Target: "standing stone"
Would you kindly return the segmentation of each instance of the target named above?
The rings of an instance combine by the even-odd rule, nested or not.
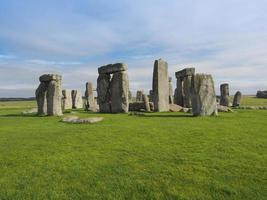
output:
[[[49,82],[47,92],[47,114],[50,116],[61,116],[62,114],[62,104],[61,106],[62,100],[62,96],[61,79],[61,75],[57,80],[53,80]]]
[[[191,101],[190,92],[192,77],[195,73],[195,68],[186,68],[184,69],[179,71],[175,73],[177,80],[177,86],[175,92],[175,104],[180,105],[180,106],[190,108],[191,106]]]
[[[77,90],[72,90],[72,108],[77,109],[83,108],[83,103],[81,91]]]
[[[68,89],[64,89],[66,90],[62,90],[63,99],[62,100],[62,106],[63,110],[70,109],[72,109],[72,91]]]
[[[111,101],[111,96],[109,86],[110,88],[110,75],[108,74],[99,74],[99,76],[97,80],[97,94],[98,94],[97,98],[99,106],[99,108],[100,112],[105,113],[110,113],[111,111],[111,107],[110,103]]]
[[[119,113],[123,112],[124,113],[128,112],[129,104],[128,96],[129,84],[128,76],[126,72],[122,71],[120,72],[118,72],[114,73],[112,78],[110,87],[111,91],[111,112],[114,113]]]
[[[148,97],[146,96],[148,95],[143,94],[143,98],[146,110],[146,111],[150,112],[151,110]]]
[[[62,115],[62,98],[61,81],[62,77],[60,75],[54,74],[45,74],[41,76],[40,75],[39,79],[41,83],[40,84],[36,91],[36,96],[38,107],[38,115],[41,116],[45,115],[54,116],[58,116]]]
[[[221,96],[220,97],[220,105],[227,106],[229,106],[229,101],[230,103],[229,98],[229,84],[221,84],[220,89]]]
[[[172,78],[170,76],[169,78],[169,104],[173,104],[174,103],[173,92],[172,82]]]
[[[240,106],[241,99],[242,97],[242,93],[239,91],[238,90],[234,96],[233,105],[233,107],[237,107]]]
[[[140,90],[138,90],[136,94],[136,102],[143,102],[144,101],[143,97],[144,93],[144,91]]]
[[[151,90],[149,91],[149,95],[148,98],[149,96],[149,101],[152,102],[153,102],[153,90]]]
[[[183,90],[183,82],[181,78],[177,78],[176,88],[175,90],[174,99],[174,103],[183,107],[184,106],[183,95],[184,97]]]
[[[93,88],[93,84],[92,82],[88,82],[86,83],[85,98],[85,109],[88,110],[93,108],[95,104],[94,99]]]
[[[47,84],[43,82],[41,82],[37,89],[35,93],[37,102],[38,112],[37,112],[39,116],[42,116],[47,115]]]
[[[192,111],[193,115],[196,116],[203,116],[218,115],[216,99],[216,97],[213,79],[211,75],[201,74],[197,74],[192,77],[191,90]]]
[[[131,93],[130,89],[128,89],[128,98],[129,102],[132,102],[132,91]]]
[[[159,111],[160,112],[165,111],[169,111],[169,94],[168,67],[168,63],[161,59],[157,60],[156,60],[154,64],[153,81],[153,97],[154,107],[155,111]]]

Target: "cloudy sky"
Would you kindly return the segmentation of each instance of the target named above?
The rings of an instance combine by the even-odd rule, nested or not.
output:
[[[23,97],[34,96],[34,91],[38,84],[38,76],[45,73],[59,73],[63,75],[63,88],[76,88],[84,90],[85,81],[92,81],[96,84],[97,74],[97,68],[108,63],[123,62],[127,63],[129,67],[130,87],[133,92],[139,89],[150,90],[152,83],[153,64],[155,59],[162,58],[169,63],[169,73],[173,78],[173,84],[175,85],[174,72],[187,67],[195,67],[198,73],[209,73],[214,76],[217,92],[220,83],[229,82],[231,89],[231,94],[240,89],[244,94],[255,94],[257,90],[267,89],[267,0],[139,0],[38,0],[0,0],[0,97]]]

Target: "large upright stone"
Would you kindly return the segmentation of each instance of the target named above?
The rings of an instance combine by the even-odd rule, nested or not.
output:
[[[88,110],[94,107],[95,105],[93,90],[93,84],[92,82],[88,82],[86,83],[85,98],[85,106],[86,110]]]
[[[77,90],[72,90],[72,108],[77,109],[83,108],[83,102],[82,95],[81,91]]]
[[[155,111],[159,111],[160,112],[165,111],[169,111],[169,84],[168,78],[169,80],[168,71],[168,63],[161,59],[157,60],[156,60],[154,64],[153,79],[153,97],[154,107]]]
[[[192,112],[194,116],[201,116],[218,115],[216,99],[216,97],[213,79],[211,75],[201,74],[196,74],[197,75],[193,75],[192,79],[191,88],[191,90]]]
[[[230,103],[229,100],[229,84],[225,83],[226,84],[221,84],[220,87],[220,94],[221,92],[220,99],[220,105],[227,106],[231,105],[228,103]]]
[[[99,106],[99,108],[100,112],[105,113],[110,113],[111,111],[111,104],[110,106],[111,100],[111,95],[109,87],[110,87],[110,75],[108,74],[99,74],[97,81],[97,98]]]
[[[36,90],[35,94],[36,96],[38,111],[37,112],[38,115],[41,116],[47,115],[47,84],[43,82],[42,81]]]
[[[144,93],[144,91],[142,90],[138,90],[136,93],[136,102],[140,102],[144,101],[143,97]]]
[[[58,116],[62,115],[62,96],[61,81],[62,77],[60,75],[54,74],[45,74],[41,76],[40,75],[39,79],[41,83],[40,84],[36,91],[36,98],[38,106],[38,115],[41,116],[45,115],[54,116]]]
[[[68,109],[72,109],[72,91],[68,89],[64,89],[66,90],[62,90],[63,99],[62,100],[62,107],[64,110]]]
[[[128,112],[129,104],[128,96],[129,88],[129,83],[128,76],[126,72],[122,71],[123,72],[118,72],[114,73],[112,78],[110,87],[111,91],[111,112],[114,113],[124,113]]]
[[[183,107],[184,106],[184,102],[183,97],[184,96],[183,91],[183,82],[181,78],[177,78],[176,88],[174,94],[174,103]]]
[[[240,106],[241,99],[242,97],[242,93],[239,91],[238,90],[234,96],[233,105],[233,107],[237,107]]]
[[[101,74],[110,74],[118,72],[125,71],[129,68],[128,67],[126,64],[122,63],[118,63],[114,64],[111,64],[98,68],[98,73]]]
[[[143,94],[143,98],[146,110],[146,111],[150,112],[151,110],[149,102],[149,99],[146,94]]]
[[[173,78],[169,77],[169,104],[173,104],[174,103],[173,90],[172,83],[172,79]]]
[[[47,92],[47,114],[50,116],[61,116],[62,114],[62,104],[61,106],[62,100],[62,96],[61,79],[61,75],[58,80],[53,80],[49,82]]]
[[[195,73],[195,68],[186,68],[184,69],[179,71],[175,73],[177,80],[176,88],[175,90],[174,103],[183,107],[191,108],[191,99],[190,95],[191,81],[192,77]]]

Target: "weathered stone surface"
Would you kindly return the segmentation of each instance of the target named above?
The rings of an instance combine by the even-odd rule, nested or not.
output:
[[[217,106],[218,112],[232,112],[234,111],[230,108],[226,106],[223,106],[218,104]]]
[[[81,91],[77,90],[72,90],[72,108],[77,109],[83,108],[83,102],[82,95]]]
[[[173,90],[172,83],[172,79],[173,78],[169,77],[169,104],[173,104],[174,103]]]
[[[83,123],[90,124],[99,122],[103,120],[103,118],[101,117],[85,118],[80,118],[77,116],[72,116],[68,117],[64,118],[63,117],[62,122],[71,123]]]
[[[53,80],[56,81],[61,81],[62,78],[61,75],[55,74],[45,74],[39,77],[40,82],[49,82]]]
[[[110,87],[110,75],[108,74],[100,74],[97,80],[97,94],[98,94],[97,98],[99,106],[99,111],[103,113],[110,113],[111,111],[111,104],[110,106],[111,100],[111,95],[109,87]]]
[[[184,106],[183,95],[184,97],[183,90],[183,80],[179,78],[177,79],[176,88],[174,94],[174,103],[181,106]]]
[[[256,97],[259,98],[267,98],[267,91],[257,91]]]
[[[95,106],[94,96],[93,89],[93,84],[92,82],[88,82],[86,83],[85,98],[85,108],[86,110],[93,109]]]
[[[133,103],[129,103],[129,111],[145,111],[147,110],[146,106],[144,102],[131,102]],[[153,111],[154,109],[154,107],[153,102],[149,102],[150,111]]]
[[[141,102],[145,100],[143,99],[144,91],[142,90],[138,90],[136,93],[136,100],[137,102],[141,101]]]
[[[122,63],[118,63],[114,64],[111,64],[98,68],[98,73],[101,74],[110,74],[118,72],[126,71],[128,68],[128,66],[126,64]]]
[[[174,112],[179,112],[184,108],[176,104],[170,104],[169,107],[170,107],[169,111]]]
[[[230,104],[229,99],[229,84],[221,84],[220,89],[221,96],[220,97],[220,105],[226,106],[228,107],[230,105],[229,102]]]
[[[175,73],[177,79],[180,78],[182,78],[188,76],[193,76],[195,73],[195,68],[185,68],[185,69],[178,71]]]
[[[192,111],[193,115],[196,116],[203,116],[216,115],[218,114],[217,109],[216,97],[213,79],[211,75],[201,74],[197,74],[192,77],[191,90]]]
[[[148,98],[149,96],[149,101],[152,102],[153,102],[153,90],[151,90],[149,91],[149,95]]]
[[[50,116],[61,116],[62,114],[62,92],[61,83],[61,79],[59,80],[53,80],[48,83],[47,94],[47,114]]]
[[[129,102],[128,97],[129,83],[128,76],[126,72],[122,71],[123,72],[118,72],[114,73],[112,78],[110,87],[111,95],[111,112],[114,113],[128,112]]]
[[[129,102],[132,102],[132,93],[129,88],[128,93],[128,98]]]
[[[151,111],[149,103],[149,99],[148,99],[147,95],[143,94],[143,97],[142,98],[144,101],[146,111],[150,112]]]
[[[191,106],[191,97],[190,93],[191,87],[191,82],[192,76],[186,76],[185,78],[184,76],[183,85],[183,107],[190,108]]]
[[[63,110],[70,109],[72,109],[72,91],[68,89],[64,89],[66,90],[62,90],[63,99],[62,100],[62,106]]]
[[[165,111],[169,111],[169,94],[168,67],[168,63],[161,59],[157,60],[156,60],[154,64],[153,79],[153,100],[155,111],[159,111],[160,112]]]
[[[237,107],[240,106],[241,99],[242,97],[242,93],[239,91],[238,90],[234,96],[233,104],[232,105],[233,107]]]
[[[43,82],[42,81],[36,90],[35,95],[36,95],[37,105],[38,110],[37,113],[40,117],[41,116],[47,115],[47,84]]]

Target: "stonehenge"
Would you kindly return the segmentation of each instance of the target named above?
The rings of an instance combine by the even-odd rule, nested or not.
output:
[[[72,91],[68,89],[64,89],[63,91],[62,89],[62,96],[63,94],[62,103],[62,109],[64,110],[68,109],[72,109]]]
[[[152,89],[153,91],[153,100],[155,112],[156,111],[160,112],[165,111],[169,111],[169,84],[168,67],[168,63],[161,59],[157,60],[156,60],[154,64],[153,79]]]
[[[241,99],[242,97],[242,93],[239,91],[238,90],[234,96],[233,103],[233,105],[231,106],[236,107],[240,106]]]
[[[88,82],[86,83],[85,98],[85,110],[89,110],[94,109],[95,105],[94,95],[93,90],[93,84],[92,82]]]
[[[118,63],[114,64],[111,64],[98,68],[98,71],[99,75],[97,81],[97,88],[98,100],[100,112],[105,113],[124,113],[128,112],[129,106],[129,83],[127,71],[128,68],[126,64],[122,63]]]
[[[196,74],[192,76],[191,89],[191,90],[192,112],[194,116],[208,116],[213,115],[218,116],[216,97],[213,79],[211,75],[203,74]]]
[[[190,91],[192,79],[192,77],[195,73],[195,68],[186,68],[184,69],[176,72],[175,75],[177,79],[176,87],[174,97],[174,103],[183,107],[191,108],[191,100]]]
[[[38,112],[37,112],[39,116],[46,116],[44,115],[53,116],[61,116],[62,114],[62,96],[61,81],[62,77],[60,75],[54,74],[45,74],[39,77],[39,79],[40,83],[35,93],[37,102],[38,110]]]
[[[77,90],[72,90],[71,94],[72,96],[72,108],[74,109],[78,109],[83,108],[83,101],[81,91]]]
[[[230,105],[229,102],[230,104],[229,97],[229,84],[225,83],[223,84],[221,84],[220,87],[220,105],[224,106],[228,106]]]

